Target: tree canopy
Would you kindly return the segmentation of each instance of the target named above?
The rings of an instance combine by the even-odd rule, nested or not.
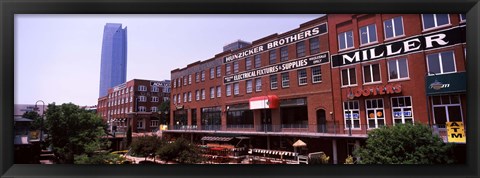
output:
[[[366,141],[366,145],[355,150],[354,155],[361,158],[356,163],[365,164],[439,164],[452,163],[454,162],[453,151],[453,145],[444,143],[438,135],[433,134],[432,129],[425,125],[417,123],[415,124],[398,124],[394,126],[376,129],[368,133],[368,137]]]
[[[163,140],[159,137],[155,136],[145,136],[143,137],[139,137],[134,140],[131,145],[132,152],[139,156],[146,157],[151,155],[155,155],[157,150],[161,148],[164,144]]]
[[[52,146],[53,151],[59,160],[60,163],[74,164],[75,156],[85,155],[89,157],[93,155],[97,151],[107,147],[108,145],[108,140],[106,140],[105,125],[100,117],[93,113],[80,108],[72,103],[64,104],[58,106],[53,103],[48,105],[46,113],[45,127],[49,135],[46,141]]]
[[[178,139],[171,143],[166,144],[157,151],[157,156],[158,154],[160,158],[166,162],[176,160],[178,163],[189,164],[199,163],[203,161],[203,157],[201,156],[201,152],[199,148],[195,145],[190,143],[186,140],[182,138],[178,138]]]
[[[35,130],[40,129],[41,125],[41,116],[35,111],[29,111],[25,112],[22,116],[23,118],[32,119],[33,121],[30,126],[31,131],[32,130]]]

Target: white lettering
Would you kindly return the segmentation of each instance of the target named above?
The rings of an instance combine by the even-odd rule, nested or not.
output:
[[[370,51],[371,59],[375,59],[378,58],[383,57],[384,53],[383,50],[381,54],[377,55],[375,53],[375,48],[374,48],[370,49]]]
[[[404,44],[404,53],[415,50],[418,50],[419,49],[421,45],[419,44],[421,43],[419,39],[410,39],[412,40],[408,40],[403,42]],[[415,43],[416,42],[418,43]]]
[[[427,36],[425,38],[426,48],[430,48],[433,47],[432,41],[433,42],[434,40],[437,44],[442,45],[447,45],[448,43],[448,41],[444,41],[443,39],[447,36],[444,34],[435,34],[437,35]]]
[[[353,63],[354,61],[357,62],[359,61],[360,55],[359,51],[357,51],[353,57],[351,57],[345,54],[346,55],[342,55],[343,57],[343,64],[347,64],[346,61],[346,60],[350,62],[348,63]]]
[[[388,45],[386,46],[387,52],[387,56],[399,54],[401,53],[402,48],[401,48],[397,51],[396,52],[392,52],[392,45]]]

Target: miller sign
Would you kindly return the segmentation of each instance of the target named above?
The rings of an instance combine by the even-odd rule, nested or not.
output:
[[[457,44],[466,42],[466,32],[465,34],[466,26],[461,26],[446,30],[428,34],[424,34],[403,40],[384,44],[351,52],[348,52],[336,55],[332,55],[332,67],[339,67],[352,64],[371,61],[380,59],[390,57],[416,52],[449,46]]]

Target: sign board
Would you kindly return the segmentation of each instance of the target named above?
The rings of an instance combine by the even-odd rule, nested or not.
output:
[[[427,76],[425,84],[427,95],[434,95],[450,93],[466,92],[466,72],[460,72],[456,73]],[[438,82],[442,84],[440,89],[434,89],[431,84],[435,82]]]
[[[447,134],[448,142],[459,143],[466,143],[466,136],[465,134],[463,122],[447,122],[446,125],[447,130]]]
[[[422,52],[424,50],[436,49],[457,44],[466,42],[466,26],[460,26],[441,31],[415,36],[404,40],[400,40],[388,43],[378,45],[373,47],[365,48],[360,50],[354,51],[333,55],[331,56],[332,60],[331,59],[332,68],[355,64],[357,63],[373,61],[406,54],[418,52]]]

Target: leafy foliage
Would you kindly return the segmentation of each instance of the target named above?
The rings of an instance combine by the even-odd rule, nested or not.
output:
[[[398,124],[392,127],[387,128],[387,127],[376,129],[370,132],[366,141],[366,145],[354,151],[354,155],[360,157],[360,160],[356,161],[361,164],[437,164],[452,163],[454,162],[453,151],[453,145],[444,143],[438,136],[433,134],[432,130],[427,126],[418,123],[416,124]]]
[[[159,111],[161,114],[160,113],[161,120],[161,124],[167,124],[168,126],[169,120],[169,115],[166,115],[163,113],[171,111],[170,110],[170,101],[168,100],[166,100],[160,104],[159,107]]]
[[[75,164],[126,164],[128,160],[120,155],[106,152],[99,152],[89,156],[87,154],[83,154],[78,156],[75,156]]]
[[[140,137],[133,141],[131,146],[132,152],[139,156],[146,157],[152,154],[152,155],[157,153],[155,152],[164,145],[164,144],[163,140],[159,137],[155,136],[143,136],[145,137]]]
[[[347,155],[349,156],[347,157],[344,164],[354,164],[354,160],[352,156],[351,155]]]
[[[202,162],[204,159],[201,155],[201,150],[195,145],[190,143],[186,140],[182,138],[178,138],[175,142],[166,144],[166,145],[162,147],[157,151],[157,155],[163,160],[167,162],[175,160],[179,163],[187,164],[191,164],[198,163]]]
[[[105,127],[106,127],[99,116],[93,113],[80,108],[78,106],[71,103],[58,106],[53,103],[48,105],[48,109],[46,113],[45,127],[49,135],[46,141],[51,144],[54,154],[57,156],[60,163],[66,163],[70,164],[74,163],[75,157],[84,154],[88,157],[92,157],[95,151],[108,147],[109,141],[102,137],[105,136]]]
[[[33,121],[30,126],[30,130],[37,130],[41,128],[41,123],[42,119],[40,115],[35,111],[29,111],[25,112],[22,116],[23,118],[32,119]]]
[[[311,164],[328,164],[329,160],[330,157],[326,155],[326,154],[322,152],[321,154],[313,155],[310,157],[308,163]]]

